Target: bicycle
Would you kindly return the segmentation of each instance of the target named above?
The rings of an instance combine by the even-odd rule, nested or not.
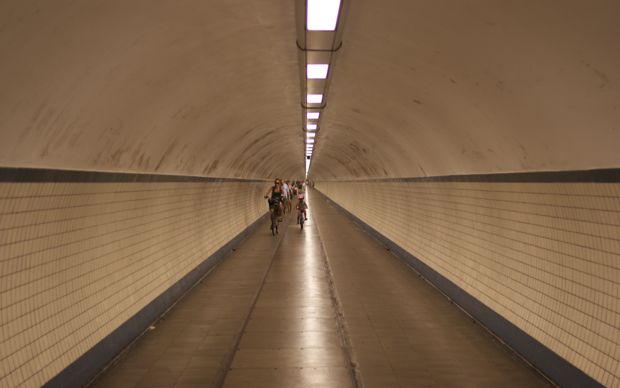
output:
[[[271,231],[273,236],[274,236],[279,233],[278,228],[280,212],[280,207],[278,203],[273,202],[270,200],[268,200],[269,204],[270,216],[271,223],[270,228]]]
[[[302,211],[298,211],[297,221],[300,226],[301,230],[303,230],[303,229],[305,218]]]

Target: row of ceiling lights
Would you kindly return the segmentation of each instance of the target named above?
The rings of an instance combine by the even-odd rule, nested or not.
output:
[[[342,19],[341,0],[302,0],[304,7],[298,7],[298,46],[301,51],[300,62],[303,66],[303,74],[301,75],[303,96],[302,109],[305,137],[304,141],[305,147],[305,157],[306,177],[309,170],[319,130],[322,111],[326,105],[326,96],[328,79],[330,78],[333,65],[333,55],[340,47],[338,30],[342,23],[338,19]],[[303,9],[303,20],[300,15],[299,9]]]

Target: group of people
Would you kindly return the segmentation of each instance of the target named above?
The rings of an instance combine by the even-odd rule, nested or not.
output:
[[[273,186],[269,188],[265,195],[269,203],[270,211],[276,211],[280,221],[285,208],[289,202],[297,198],[298,201],[296,205],[297,211],[301,213],[305,220],[307,220],[307,215],[306,211],[308,207],[305,201],[305,198],[303,190],[303,182],[299,181],[294,181],[292,185],[289,180],[285,181],[279,178],[276,178]]]

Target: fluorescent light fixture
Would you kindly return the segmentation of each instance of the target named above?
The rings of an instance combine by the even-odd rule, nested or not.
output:
[[[316,130],[317,128],[317,124],[307,124],[306,127],[307,130]]]
[[[307,0],[307,19],[306,23],[308,31],[335,31],[338,17],[341,0]]]
[[[318,103],[318,104],[322,103],[323,99],[323,94],[307,94],[307,103],[311,104],[312,103]]]
[[[309,138],[313,138],[317,135],[315,133],[309,132],[305,134],[307,135],[306,136]]]
[[[329,66],[328,64],[307,64],[307,78],[310,79],[326,79],[327,77],[328,70]]]
[[[321,112],[307,112],[307,119],[310,120],[314,120],[319,119],[320,113]]]
[[[308,144],[312,144],[316,141],[313,139],[307,139],[306,142]]]

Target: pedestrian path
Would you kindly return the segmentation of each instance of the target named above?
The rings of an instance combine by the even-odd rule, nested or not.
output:
[[[353,352],[353,358],[364,387],[390,388],[395,387],[532,387],[549,385],[546,380],[495,339],[378,242],[347,218],[321,194],[315,193],[311,205],[332,272]]]
[[[309,219],[302,231],[291,216],[277,238],[272,237],[267,226],[258,229],[233,254],[190,293],[162,320],[92,385],[99,387],[254,387],[425,387],[546,386],[546,381],[378,243],[349,220],[318,192],[309,192]]]

